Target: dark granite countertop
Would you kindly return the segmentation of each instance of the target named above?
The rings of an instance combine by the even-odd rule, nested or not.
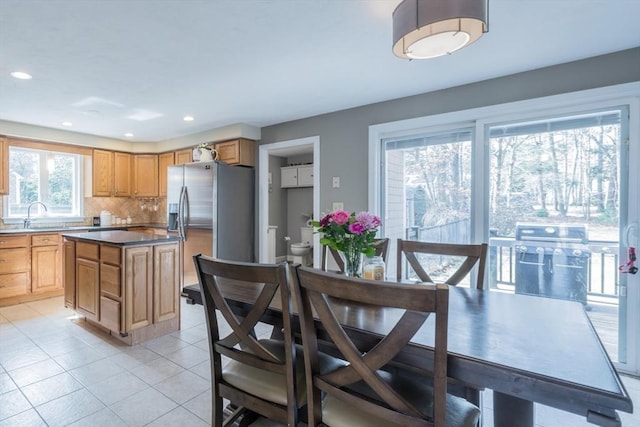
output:
[[[180,241],[182,239],[177,236],[167,236],[131,231],[115,230],[117,231],[103,231],[79,233],[77,232],[63,232],[62,236],[72,240],[77,240],[90,241],[100,243],[106,243],[121,246],[148,245],[160,244]]]

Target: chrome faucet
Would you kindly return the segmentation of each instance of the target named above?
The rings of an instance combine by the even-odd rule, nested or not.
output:
[[[46,213],[48,211],[47,206],[43,203],[39,201],[36,201],[31,203],[28,207],[27,214],[27,218],[24,219],[23,228],[28,229],[26,228],[30,228],[31,224],[30,214],[30,210],[34,204],[40,204],[44,209]]]

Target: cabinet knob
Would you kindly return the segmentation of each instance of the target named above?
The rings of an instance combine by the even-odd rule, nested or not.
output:
[[[7,260],[1,259],[0,258],[0,263],[5,263],[6,261]]]

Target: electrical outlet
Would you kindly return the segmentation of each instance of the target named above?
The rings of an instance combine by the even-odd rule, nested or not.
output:
[[[344,210],[344,203],[342,202],[333,202],[332,206],[332,210],[335,211],[340,210]]]
[[[334,176],[332,179],[332,187],[335,188],[340,188],[340,177],[338,176]]]

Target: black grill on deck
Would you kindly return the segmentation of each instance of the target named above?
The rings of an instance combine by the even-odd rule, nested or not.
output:
[[[589,262],[590,252],[587,245],[588,239],[587,225],[537,224],[517,224],[516,226],[516,244],[515,289],[517,293],[536,295],[559,299],[578,301],[586,305],[589,276]]]

